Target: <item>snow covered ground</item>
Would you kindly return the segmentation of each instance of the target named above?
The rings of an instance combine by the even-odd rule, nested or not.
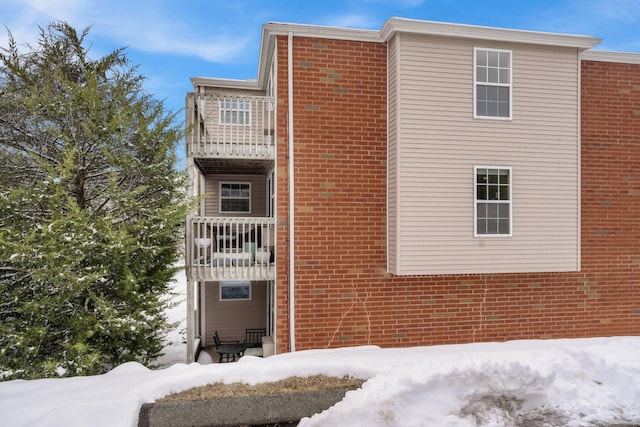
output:
[[[184,360],[184,327],[182,323],[167,339],[168,351],[161,363],[171,365],[165,369],[151,370],[137,363],[127,363],[101,376],[0,382],[0,426],[136,426],[140,406],[167,394],[214,382],[245,382],[251,384],[278,380],[294,375],[302,376],[320,374],[340,376],[348,375],[368,380],[361,389],[347,393],[344,400],[328,410],[302,421],[300,426],[511,426],[526,425],[527,420],[547,420],[546,424],[529,425],[598,426],[619,422],[640,423],[640,337],[622,337],[564,340],[525,341],[388,349],[371,346],[326,350],[304,351],[265,358],[246,356],[237,363],[199,365],[178,363]],[[177,296],[181,304],[169,313],[178,321],[184,314],[183,298]],[[184,286],[184,281],[177,281],[176,286]]]
[[[169,322],[176,324],[176,327],[169,332],[165,340],[164,355],[159,358],[156,363],[161,367],[168,367],[174,364],[186,362],[186,277],[183,269],[174,276],[174,280],[171,284],[172,295],[169,299],[173,306],[169,308],[166,312]]]
[[[177,364],[163,370],[150,370],[136,363],[127,363],[101,376],[4,382],[0,384],[0,426],[135,426],[140,405],[170,393],[213,382],[245,382],[251,384],[282,379],[292,375],[348,375],[368,379],[361,389],[349,392],[343,401],[326,411],[302,422],[300,426],[523,426],[522,420],[546,417],[556,423],[547,425],[586,426],[626,421],[640,424],[640,337],[618,337],[592,339],[529,341],[389,349],[382,349],[372,346],[330,350],[317,350],[278,355],[265,359],[247,356],[237,363],[200,365]]]

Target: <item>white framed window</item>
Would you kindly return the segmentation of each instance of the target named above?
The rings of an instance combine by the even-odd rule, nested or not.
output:
[[[219,195],[219,211],[222,213],[251,213],[251,183],[243,182],[220,182]]]
[[[251,300],[251,281],[222,281],[219,285],[220,292],[219,297],[220,301],[230,301]]]
[[[512,119],[512,51],[504,50],[480,48],[474,48],[474,118]]]
[[[474,234],[477,237],[493,236],[506,237],[512,236],[512,168],[501,166],[474,166],[474,182],[475,192],[474,215],[475,219]]]
[[[249,101],[233,100],[219,100],[219,124],[228,124],[249,126],[251,117],[251,104]]]

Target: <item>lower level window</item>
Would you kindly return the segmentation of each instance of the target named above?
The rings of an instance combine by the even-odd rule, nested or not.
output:
[[[220,301],[245,300],[251,300],[251,281],[224,281],[220,283]]]
[[[511,236],[512,232],[512,215],[511,178],[512,172],[511,167],[475,166],[475,236]]]

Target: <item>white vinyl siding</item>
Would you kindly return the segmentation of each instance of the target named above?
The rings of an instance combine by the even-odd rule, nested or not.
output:
[[[217,330],[223,340],[234,340],[243,341],[245,337],[245,328],[257,328],[266,327],[266,305],[267,286],[266,282],[255,281],[251,283],[251,300],[220,300],[220,282],[204,282],[201,286],[200,297],[204,301],[206,317],[203,321],[203,346],[213,345],[212,338],[213,332]]]
[[[400,84],[397,80],[396,37],[389,41],[387,53],[388,57],[388,81],[393,83],[388,85],[388,123],[387,166],[387,183],[388,187],[387,200],[387,239],[388,243],[387,248],[387,261],[388,265],[394,265],[398,262],[397,257],[397,247],[395,238],[388,238],[397,235],[398,231],[397,217],[398,203],[397,199],[398,195],[397,168],[398,133],[399,131],[397,125],[400,113],[396,99]]]
[[[396,261],[389,260],[389,271],[398,275],[562,271],[576,271],[579,267],[579,154],[578,77],[579,63],[577,49],[403,34],[394,36],[396,78],[389,79],[390,107],[394,102],[397,113],[389,115],[389,129],[396,129],[396,142],[390,140],[389,197],[395,196],[395,231],[389,228],[389,247],[395,247]],[[508,239],[474,237],[474,165],[489,165],[508,165],[518,172],[513,183],[513,237]],[[512,120],[475,120],[473,108],[474,72],[473,50],[475,46],[512,51],[513,80],[518,84],[513,86]]]
[[[264,176],[258,175],[238,175],[230,174],[218,175],[214,174],[205,176],[205,186],[204,191],[206,195],[204,203],[205,208],[203,214],[207,216],[245,216],[262,217],[267,216],[266,203],[266,180]],[[220,182],[245,182],[251,184],[251,213],[227,213],[221,212],[220,205]]]

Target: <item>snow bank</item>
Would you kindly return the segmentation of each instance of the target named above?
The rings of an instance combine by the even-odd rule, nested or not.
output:
[[[640,337],[619,337],[570,340],[522,341],[392,349],[382,349],[372,346],[341,349],[304,351],[279,355],[265,359],[245,356],[237,363],[202,365],[177,364],[162,370],[149,370],[136,363],[124,364],[107,374],[98,376],[0,383],[0,426],[31,426],[135,426],[140,405],[170,393],[213,382],[245,382],[251,384],[277,380],[294,375],[303,376],[321,374],[341,376],[348,375],[368,380],[361,389],[349,392],[343,401],[321,414],[302,420],[300,426],[505,426],[522,424],[522,419],[552,418],[561,425],[578,426],[596,422],[640,422],[640,384],[633,379],[640,378]]]

